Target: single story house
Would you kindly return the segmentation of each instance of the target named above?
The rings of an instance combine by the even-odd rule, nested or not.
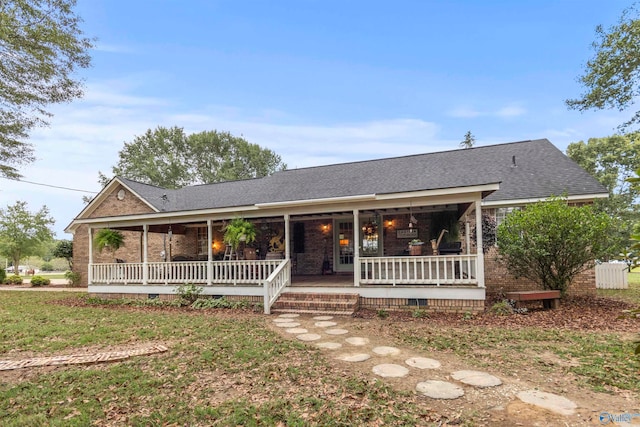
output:
[[[333,295],[351,295],[362,307],[380,308],[425,307],[431,310],[482,311],[487,292],[527,288],[533,285],[509,276],[495,260],[495,251],[483,254],[480,226],[483,212],[495,216],[498,222],[512,209],[556,195],[565,195],[572,204],[590,203],[608,195],[606,189],[547,140],[540,139],[450,151],[288,170],[262,178],[166,189],[115,176],[65,229],[74,235],[74,270],[82,275],[90,294],[109,297],[171,298],[179,284],[200,284],[207,295],[263,302],[266,313],[288,294],[306,295],[321,300]],[[244,256],[232,257],[223,241],[223,227],[237,216],[255,223],[259,235]],[[92,236],[103,227],[122,231],[126,244],[114,254],[95,250]],[[596,291],[593,275],[582,275],[569,290],[576,293]]]

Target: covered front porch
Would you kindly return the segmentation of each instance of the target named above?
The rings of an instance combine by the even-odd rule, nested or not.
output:
[[[472,223],[481,223],[481,198],[490,189],[470,188],[466,194],[408,194],[399,200],[376,195],[342,200],[311,201],[294,207],[267,204],[236,214],[255,223],[261,236],[249,250],[251,257],[228,259],[222,237],[224,223],[234,217],[229,213],[203,213],[117,219],[108,221],[87,221],[89,238],[87,274],[90,294],[133,294],[153,296],[174,294],[177,286],[191,284],[203,286],[203,295],[261,298],[266,314],[282,292],[293,289],[297,292],[355,292],[363,298],[380,299],[391,298],[413,300],[439,299],[448,300],[485,300],[481,229],[471,233]],[[110,261],[93,250],[93,233],[106,227],[128,232],[129,240],[138,243],[138,251],[129,249],[127,259],[115,257]],[[461,228],[454,253],[439,253],[440,238],[454,233],[437,224],[436,219],[444,216],[455,219],[452,225]],[[421,254],[412,249],[409,243],[419,246]],[[140,260],[131,261],[137,252]],[[355,208],[345,211],[346,204]]]

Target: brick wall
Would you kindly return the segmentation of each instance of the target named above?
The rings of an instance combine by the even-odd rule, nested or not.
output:
[[[333,251],[334,247],[333,238],[333,225],[330,219],[319,220],[315,220],[303,221],[304,227],[304,252],[298,253],[292,253],[292,257],[296,260],[296,266],[294,274],[303,275],[318,275],[322,273],[322,267],[325,256],[325,247],[326,249],[326,255],[333,269]],[[291,233],[292,239],[297,238]]]
[[[516,278],[509,273],[504,266],[498,260],[497,248],[492,248],[485,256],[485,281],[487,294],[498,295],[506,292],[515,291],[535,290],[540,289],[539,285],[525,278]],[[572,296],[585,295],[596,295],[595,269],[591,268],[579,274],[569,286],[567,294]]]

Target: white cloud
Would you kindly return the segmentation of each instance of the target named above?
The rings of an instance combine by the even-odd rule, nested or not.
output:
[[[494,113],[493,114],[499,117],[506,117],[504,118],[520,116],[525,114],[526,110],[523,108],[518,106],[512,105],[513,106],[508,106],[501,108]]]
[[[295,168],[443,150],[457,146],[455,142],[438,140],[439,127],[436,123],[415,119],[391,119],[346,123],[303,123],[286,112],[271,110],[249,112],[233,106],[212,106],[179,111],[169,101],[157,98],[131,95],[129,82],[124,80],[119,84],[95,84],[88,87],[85,98],[75,103],[56,107],[50,127],[37,129],[31,137],[38,160],[22,170],[25,180],[58,186],[99,192],[98,171],[109,173],[124,143],[156,126],[184,126],[187,133],[214,129],[228,131],[235,135],[242,135],[249,141],[274,150],[290,168]],[[17,200],[26,200],[33,211],[46,204],[57,221],[55,229],[59,238],[65,237],[62,230],[84,207],[80,193],[31,184],[2,180],[0,195],[0,206],[12,205]]]

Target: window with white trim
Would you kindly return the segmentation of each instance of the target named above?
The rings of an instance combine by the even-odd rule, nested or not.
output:
[[[208,255],[208,234],[207,227],[197,227],[197,253],[200,257],[200,255]]]
[[[497,208],[496,211],[495,215],[496,223],[496,227],[500,225],[511,212],[522,209],[522,207],[518,206],[514,207],[509,207]]]

